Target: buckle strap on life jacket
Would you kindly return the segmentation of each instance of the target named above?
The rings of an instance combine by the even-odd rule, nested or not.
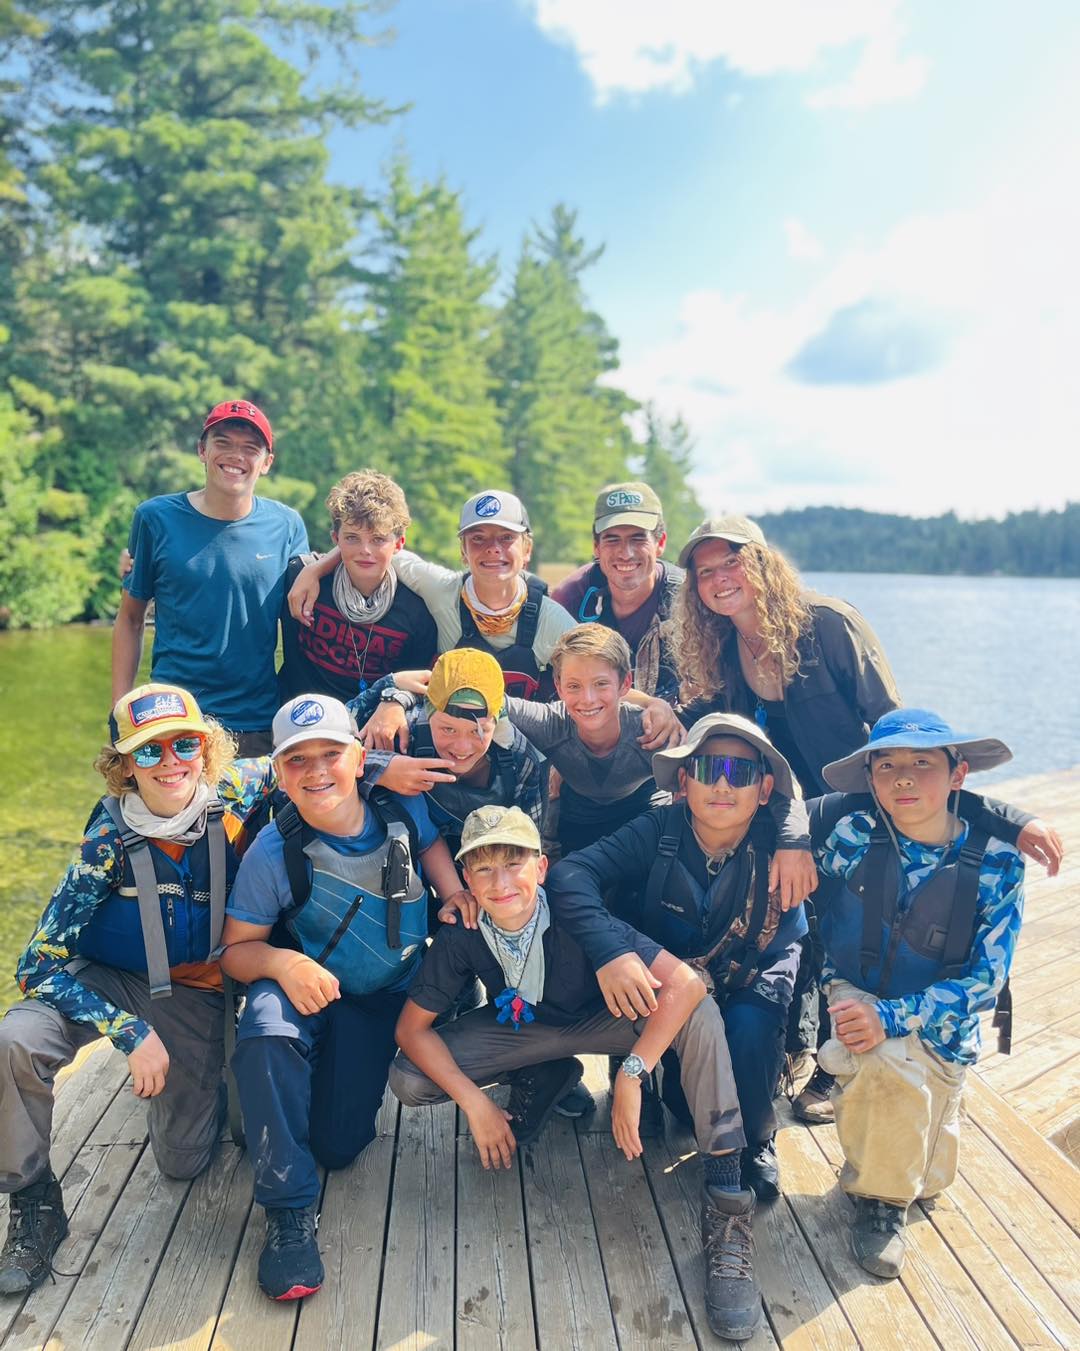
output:
[[[651,867],[646,884],[642,908],[640,926],[644,932],[651,932],[659,922],[663,898],[674,861],[679,851],[686,824],[686,814],[681,803],[673,803],[666,808],[661,827],[661,837],[657,847],[657,855]]]
[[[1011,1054],[1011,1043],[1013,1008],[1012,995],[1009,978],[1007,978],[997,998],[992,1026],[998,1032],[997,1047],[998,1052],[1006,1055]]]

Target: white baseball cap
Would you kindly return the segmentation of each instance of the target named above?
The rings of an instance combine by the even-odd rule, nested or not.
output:
[[[282,707],[275,716],[272,724],[273,756],[277,757],[295,745],[306,741],[324,739],[347,745],[359,737],[354,717],[342,702],[326,695],[305,694],[296,697]]]
[[[472,527],[490,524],[499,524],[517,533],[524,533],[530,530],[528,514],[521,500],[511,493],[497,490],[485,490],[469,498],[462,508],[459,525],[459,535]]]

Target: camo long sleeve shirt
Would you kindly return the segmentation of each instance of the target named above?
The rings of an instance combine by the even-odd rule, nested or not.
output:
[[[25,996],[46,1003],[72,1021],[91,1025],[126,1055],[137,1049],[152,1029],[145,1021],[115,1005],[80,982],[66,967],[78,955],[77,938],[96,910],[123,881],[123,851],[118,832],[110,817],[100,810],[94,814],[78,852],[55,891],[17,965],[16,979]],[[224,822],[228,839],[235,840],[251,816],[277,786],[269,758],[235,761],[217,787],[226,808]]]
[[[1022,922],[1024,862],[1016,847],[992,836],[982,860],[976,906],[976,931],[969,962],[962,977],[938,982],[923,990],[901,998],[877,1000],[876,1008],[887,1036],[919,1035],[931,1050],[947,1061],[970,1065],[977,1060],[981,1043],[979,1012],[991,1009],[1008,975]],[[859,811],[842,818],[816,854],[822,875],[846,880],[854,873],[867,849],[876,822],[873,812]],[[962,822],[962,835],[951,846],[931,847],[898,834],[903,869],[908,882],[908,894],[942,864],[946,855],[959,849],[969,830],[967,822]],[[823,966],[823,983],[837,975],[826,951]],[[899,905],[901,915],[906,907],[902,898]]]

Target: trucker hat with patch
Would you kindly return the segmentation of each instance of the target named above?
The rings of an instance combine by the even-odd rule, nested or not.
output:
[[[282,707],[275,716],[272,724],[273,756],[277,757],[295,745],[310,740],[324,739],[346,745],[357,739],[358,733],[353,715],[340,700],[321,694],[302,694],[294,698]]]
[[[469,498],[461,509],[458,535],[473,527],[491,524],[501,525],[517,533],[524,533],[530,530],[529,518],[523,503],[513,494],[499,490],[485,490]]]
[[[148,683],[135,688],[120,698],[114,706],[109,721],[110,736],[115,750],[125,754],[148,742],[162,737],[188,732],[206,735],[210,730],[194,697],[181,687],[159,683]]]
[[[594,535],[617,525],[630,525],[653,531],[662,523],[663,511],[659,496],[643,481],[610,484],[601,491],[595,502],[593,527]]]
[[[269,450],[273,451],[273,435],[271,425],[267,417],[256,405],[246,400],[231,400],[217,404],[208,414],[203,424],[202,433],[203,437],[215,425],[222,422],[236,420],[246,422],[256,428],[262,436]]]

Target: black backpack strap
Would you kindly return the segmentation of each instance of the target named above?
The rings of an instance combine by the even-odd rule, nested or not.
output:
[[[407,898],[411,869],[419,870],[420,847],[418,830],[412,818],[389,791],[373,787],[364,795],[366,802],[386,831],[388,840],[387,857],[383,867],[381,883],[387,903],[387,945],[392,949],[400,949],[400,915],[402,903]]]
[[[294,803],[290,802],[275,816],[275,823],[284,843],[283,856],[293,904],[280,916],[280,920],[286,922],[292,919],[309,899],[311,887],[307,859],[304,853],[305,837],[305,824]]]
[[[129,828],[123,818],[118,797],[109,796],[102,799],[103,806],[118,829],[125,854],[130,860],[135,881],[140,919],[147,963],[147,977],[152,999],[170,997],[172,992],[167,948],[162,920],[156,872],[146,838]]]
[[[679,850],[686,826],[686,814],[681,802],[666,807],[661,823],[661,836],[657,848],[657,855],[650,869],[645,888],[640,928],[647,933],[658,922],[669,875]]]
[[[881,961],[881,929],[886,916],[885,894],[887,869],[893,850],[888,834],[881,826],[875,826],[859,870],[860,896],[862,907],[862,924],[860,948],[860,964],[864,987],[869,989],[869,970]],[[895,915],[895,896],[889,910]]]
[[[459,641],[460,646],[473,646],[483,641],[476,624],[475,619],[464,600],[464,590],[459,597],[459,617],[461,628],[461,637]]]
[[[511,748],[497,745],[493,742],[490,748],[495,762],[496,775],[499,782],[500,797],[504,804],[509,805],[514,802],[517,786],[516,762]]]
[[[224,826],[224,805],[220,799],[214,798],[208,804],[206,825],[209,860],[210,888],[210,954],[220,945],[224,923],[227,885],[226,858],[227,841]]]
[[[530,575],[526,583],[527,589],[526,600],[518,615],[515,643],[532,649],[538,627],[542,601],[547,589],[546,585],[537,577]]]
[[[972,826],[958,854],[956,883],[943,956],[946,977],[955,977],[964,969],[970,957],[975,930],[979,880],[982,862],[990,837],[983,831]]]
[[[997,998],[993,1020],[993,1028],[998,1031],[997,1049],[999,1053],[1007,1055],[1011,1053],[1011,1042],[1013,1007],[1012,995],[1009,978],[1007,978]]]

